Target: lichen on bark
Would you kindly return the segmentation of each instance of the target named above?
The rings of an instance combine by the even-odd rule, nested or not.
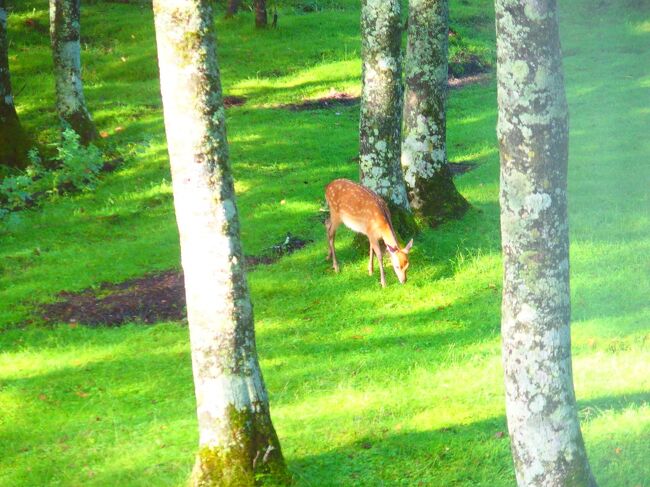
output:
[[[58,115],[63,125],[71,127],[80,137],[82,143],[86,144],[98,137],[98,133],[90,114],[86,106],[81,75],[80,17],[80,0],[50,0],[50,32],[54,69],[56,93],[56,104]]]
[[[29,148],[29,138],[20,123],[14,104],[10,76],[8,52],[9,44],[7,34],[7,13],[5,0],[0,0],[0,164],[16,168],[23,168],[27,163],[27,152]]]
[[[277,437],[271,422],[267,395],[257,357],[252,306],[245,274],[233,180],[230,167],[211,1],[207,0],[153,0],[165,126],[172,173],[174,200],[181,244],[181,256],[184,272],[199,430],[199,449],[192,477],[193,485],[253,485],[259,476],[271,476],[276,483],[286,483],[288,476]]]
[[[502,311],[502,339],[508,425],[518,485],[594,487],[596,483],[591,473],[578,420],[572,376],[570,337],[569,244],[567,209],[568,118],[561,62],[556,1],[546,0],[524,4],[513,0],[496,0],[498,102],[499,110],[498,133],[501,163],[501,228],[504,265],[504,281]]]
[[[361,11],[362,63],[362,91],[360,111],[360,182],[384,198],[394,209],[396,220],[412,221],[412,218],[400,163],[402,94],[401,81],[401,41],[400,2],[396,0],[363,0]],[[398,233],[404,233],[405,229],[401,229],[396,227]]]
[[[405,89],[403,119],[403,137],[401,153],[401,162],[410,204],[413,211],[430,225],[436,225],[447,220],[461,217],[469,209],[469,204],[457,190],[447,163],[446,136],[446,106],[448,74],[448,0],[409,0],[407,48],[405,62]]]

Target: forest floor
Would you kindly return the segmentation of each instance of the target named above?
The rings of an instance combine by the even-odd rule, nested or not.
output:
[[[448,143],[450,161],[475,170],[457,175],[456,184],[473,206],[463,219],[424,232],[415,239],[408,284],[401,286],[391,273],[385,290],[366,271],[366,256],[353,249],[351,232],[341,230],[336,242],[342,273],[334,274],[325,258],[326,240],[322,224],[323,188],[334,177],[358,177],[359,3],[351,0],[281,3],[278,29],[256,31],[248,11],[227,22],[218,13],[217,26],[222,81],[228,100],[227,121],[245,252],[256,259],[248,276],[255,308],[258,349],[271,401],[271,412],[290,469],[299,486],[384,485],[501,487],[514,485],[504,407],[499,335],[501,279],[494,65],[494,16],[491,0],[451,0],[453,75],[465,79],[478,59],[489,74],[449,92]],[[158,82],[152,15],[146,6],[93,0],[82,4],[82,43],[86,100],[104,137],[102,148],[126,162],[105,176],[95,191],[53,199],[3,221],[0,231],[0,486],[182,485],[192,468],[197,432],[187,327],[183,319],[179,253]],[[566,88],[571,116],[569,193],[571,233],[573,369],[582,428],[593,469],[602,486],[649,487],[650,397],[650,197],[649,193],[650,115],[650,7],[640,0],[589,1],[560,2]],[[58,138],[45,0],[25,0],[9,14],[10,60],[18,110],[25,125],[45,148]],[[87,298],[94,304],[120,300],[120,295],[140,296],[141,310],[170,312],[136,317],[118,311],[120,326],[96,326],[89,303],[74,315],[50,311]],[[289,233],[308,243],[289,255],[273,254]]]

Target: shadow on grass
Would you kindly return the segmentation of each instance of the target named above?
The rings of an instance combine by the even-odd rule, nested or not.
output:
[[[399,432],[384,429],[339,448],[318,454],[304,456],[290,462],[290,466],[299,480],[307,485],[322,485],[323,472],[328,472],[328,485],[442,485],[509,486],[515,484],[505,416],[501,416],[467,424],[461,424],[430,431]],[[592,467],[597,478],[617,482],[616,485],[639,485],[648,474],[642,446],[644,439],[636,435],[629,435],[624,431],[616,430],[606,439],[602,438],[586,443]],[[620,413],[626,409],[646,406],[650,400],[650,393],[640,392],[623,396],[608,396],[578,403],[579,409],[590,409],[608,413]],[[621,460],[621,452],[625,452],[627,464],[639,466],[637,470],[624,479],[612,475],[608,470],[608,464]]]
[[[17,378],[2,377],[2,393],[11,395],[13,402],[8,418],[19,411],[20,416],[0,430],[0,443],[6,448],[1,461],[4,466],[20,466],[11,472],[13,480],[20,479],[27,485],[46,478],[75,483],[92,474],[89,484],[114,485],[121,482],[136,483],[138,478],[156,478],[165,472],[176,481],[181,481],[189,473],[197,435],[196,431],[189,351],[187,345],[179,346],[178,335],[187,332],[174,326],[157,331],[125,330],[118,332],[59,329],[55,338],[46,331],[35,331],[31,341],[35,345],[36,334],[45,342],[41,351],[68,353],[83,347],[79,366],[70,365]],[[361,428],[366,432],[344,446],[314,454],[294,452],[289,455],[289,465],[301,485],[377,485],[385,484],[426,485],[453,485],[511,485],[513,476],[504,416],[499,416],[429,431],[402,431],[398,425],[388,428]],[[648,473],[643,458],[643,438],[620,429],[608,430],[608,436],[586,441],[596,477],[615,479],[620,470],[611,470],[613,463],[624,461],[639,467],[627,476],[623,485],[636,485]],[[617,396],[607,396],[579,401],[578,405],[586,431],[595,422],[628,409],[646,406],[650,401],[650,392],[641,391]],[[382,350],[403,347],[398,338],[372,342],[363,346]],[[139,354],[137,345],[150,334],[160,334],[155,348]],[[375,403],[371,410],[360,411],[359,422],[379,411],[382,403]],[[384,359],[383,367],[390,363],[391,373],[398,377],[403,371],[400,364]],[[291,381],[286,369],[271,372],[276,377]],[[335,362],[348,375],[352,372],[342,358]],[[329,343],[325,347],[338,346],[337,354],[350,352],[339,344]],[[425,341],[419,344],[435,355],[438,351]],[[138,452],[128,462],[124,462],[124,451]],[[4,335],[20,341],[20,331]],[[419,340],[415,335],[400,337],[406,342]],[[317,357],[318,351],[307,346],[304,351]],[[335,412],[331,420],[335,422],[337,415],[345,416],[349,412]],[[424,357],[428,367],[437,367],[428,357]],[[25,414],[29,414],[30,421],[17,420]],[[281,407],[282,401],[274,401],[272,408]],[[446,335],[450,342],[456,341],[452,334]],[[292,364],[303,364],[294,356]],[[313,378],[317,372],[305,371]]]

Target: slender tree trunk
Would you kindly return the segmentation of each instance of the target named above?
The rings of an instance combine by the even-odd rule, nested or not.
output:
[[[257,28],[265,28],[268,23],[268,18],[266,6],[266,0],[254,0],[255,14],[255,24]]]
[[[501,225],[504,266],[504,283],[502,313],[503,361],[505,373],[507,419],[517,480],[520,486],[583,487],[596,485],[590,469],[578,420],[572,373],[570,338],[569,251],[567,208],[568,118],[561,61],[556,2],[548,0],[527,3],[510,0],[496,0],[498,101],[499,107],[498,134],[501,158]]]
[[[11,85],[8,58],[7,15],[5,0],[0,0],[0,164],[12,167],[23,168],[27,162],[27,153],[29,146],[29,140],[21,125],[15,108]]]
[[[268,399],[256,353],[253,314],[245,273],[234,187],[228,157],[224,111],[217,58],[211,0],[153,0],[166,133],[172,173],[175,208],[181,243],[181,253],[184,272],[200,439],[200,445],[192,478],[193,485],[253,486],[255,475],[263,473],[273,475],[281,483],[287,474],[278,439],[271,422]]]
[[[411,208],[431,225],[462,216],[470,206],[456,189],[447,162],[446,139],[446,105],[448,74],[448,0],[409,0],[408,39],[405,66],[406,83],[404,102],[404,138],[402,144],[401,161]]]
[[[363,0],[361,12],[362,64],[362,78],[363,82],[360,113],[360,183],[371,189],[385,199],[391,211],[395,228],[400,233],[409,232],[413,222],[400,162],[402,112],[400,0]]]
[[[234,16],[238,12],[240,4],[240,0],[228,0],[228,3],[225,17],[230,18]]]
[[[80,135],[82,143],[86,144],[99,136],[85,103],[81,75],[80,42],[80,0],[50,0],[50,30],[53,55],[58,115],[64,125],[68,125]]]

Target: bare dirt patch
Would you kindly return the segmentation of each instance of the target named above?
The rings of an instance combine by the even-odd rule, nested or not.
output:
[[[457,78],[453,77],[449,78],[448,85],[450,89],[457,89],[473,84],[477,84],[487,82],[491,77],[490,73],[480,73],[461,77]]]
[[[80,324],[92,326],[116,326],[126,323],[153,323],[163,321],[183,321],[186,315],[186,306],[183,273],[175,269],[117,283],[103,283],[97,288],[89,288],[78,293],[62,292],[58,294],[59,301],[43,306],[40,311],[41,316],[46,323],[69,323],[72,327]],[[245,260],[249,271],[259,265],[269,265],[283,256],[294,252],[311,242],[288,234],[284,240],[270,247],[262,256],[247,256]]]
[[[299,111],[331,108],[335,106],[350,106],[359,103],[359,97],[343,92],[339,92],[332,90],[327,96],[313,100],[306,100],[302,102],[283,105],[279,107],[285,109],[292,111]]]
[[[453,176],[457,176],[468,172],[477,168],[477,164],[473,163],[461,162],[455,163],[449,163],[448,165],[451,172]]]
[[[224,106],[225,108],[229,108],[237,106],[241,106],[245,104],[247,100],[245,97],[239,96],[230,95],[228,96],[224,96],[223,99]]]
[[[279,106],[279,108],[294,111],[301,111],[327,109],[342,106],[351,106],[360,103],[360,97],[349,93],[333,90],[325,96],[317,99],[307,100],[297,103],[292,103]],[[451,74],[448,83],[450,89],[457,89],[469,85],[485,82],[490,79],[490,73],[481,68],[481,71],[469,70],[468,74],[456,77]]]
[[[115,284],[104,283],[97,289],[87,289],[79,293],[62,292],[57,295],[62,300],[42,307],[42,317],[47,322],[67,322],[73,324],[116,326],[128,322],[153,323],[159,321],[180,321],[185,315],[185,298],[182,272],[168,271],[163,273],[152,275]]]

